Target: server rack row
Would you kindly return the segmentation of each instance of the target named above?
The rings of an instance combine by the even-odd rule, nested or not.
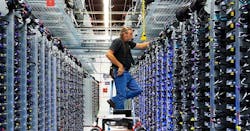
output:
[[[83,117],[84,123],[84,127],[88,127],[93,125],[94,122],[96,122],[98,113],[99,111],[99,82],[95,80],[95,79],[88,75],[84,79],[84,99],[88,101],[85,101],[84,110],[84,119]]]
[[[56,58],[55,65],[57,62],[57,78],[57,87],[56,89],[58,94],[57,95],[57,100],[56,107],[58,130],[81,130],[83,127],[84,108],[85,104],[84,93],[85,84],[84,81],[84,77],[86,77],[86,73],[84,73],[82,68],[79,66],[75,64],[75,60],[71,60],[65,53],[58,53],[59,57]]]
[[[93,88],[84,85],[84,78],[88,75],[84,70],[80,62],[64,47],[59,39],[53,38],[51,34],[39,20],[30,15],[31,13],[30,7],[25,3],[20,3],[16,1],[8,1],[9,13],[5,16],[0,16],[0,99],[0,131],[9,130],[63,130],[83,130],[84,105],[85,101],[84,96],[84,88]],[[97,108],[100,105],[94,104]],[[91,81],[95,81],[92,77]],[[97,88],[98,84],[94,87]]]
[[[173,56],[173,44],[170,44],[172,41],[167,42],[162,34],[159,39],[153,42],[152,47],[147,50],[143,56],[139,58],[140,60],[138,66],[131,70],[133,75],[136,79],[143,90],[143,92],[139,98],[135,100],[135,111],[136,115],[140,116],[143,124],[147,130],[172,130],[174,129],[172,121],[173,111],[173,101],[172,103],[173,97],[172,91],[173,79],[173,66],[172,62]],[[171,124],[168,126],[172,128],[167,127],[168,124]]]
[[[92,79],[92,87],[91,85],[92,89],[92,100],[93,104],[92,102],[92,107],[93,111],[92,109],[93,115],[92,117],[95,119],[96,119],[99,112],[99,95],[100,97],[99,90],[99,82],[97,81],[93,78]]]
[[[249,65],[250,47],[249,42],[250,38],[249,21],[250,1],[246,0],[237,1],[233,0],[228,1],[224,0],[211,1],[211,7],[209,12],[204,8],[200,8],[193,10],[189,7],[182,8],[182,18],[178,17],[179,21],[175,21],[165,27],[164,31],[160,33],[159,39],[153,42],[152,47],[144,52],[138,65],[134,68],[133,73],[135,77],[144,91],[140,97],[136,101],[136,114],[141,118],[143,123],[147,130],[198,130],[214,130],[219,131],[250,130],[249,118],[249,90],[250,82]]]

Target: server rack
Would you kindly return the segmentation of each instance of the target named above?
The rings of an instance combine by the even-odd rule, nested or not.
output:
[[[245,0],[239,1],[232,0],[228,1],[222,0],[215,0],[207,4],[211,5],[210,12],[207,12],[204,8],[199,11],[191,11],[190,18],[182,22],[174,21],[166,27],[157,40],[153,42],[153,46],[144,52],[139,63],[132,72],[135,77],[144,91],[136,101],[136,110],[147,130],[207,130],[216,131],[225,130],[229,131],[236,130],[249,130],[249,108],[247,104],[249,104],[248,98],[249,86],[249,46],[249,1]],[[159,78],[163,86],[166,82],[166,87],[160,87],[157,82]],[[158,57],[162,54],[161,49],[166,54],[162,57]],[[164,124],[164,119],[167,119],[167,125]],[[159,73],[161,70],[167,74]],[[168,61],[164,62],[165,58]]]
[[[94,122],[96,122],[99,109],[99,82],[95,80],[92,76],[88,75],[86,75],[86,77],[84,79],[84,99],[89,100],[85,102],[84,109],[84,119],[83,117],[84,122],[84,126],[88,127],[93,125]]]
[[[55,130],[79,130],[83,129],[83,125],[84,105],[85,101],[84,96],[84,88],[89,88],[84,86],[84,77],[87,75],[82,67],[81,63],[65,48],[62,45],[57,38],[51,38],[51,35],[41,23],[37,19],[32,16],[24,17],[23,12],[19,12],[24,8],[29,8],[26,4],[16,5],[10,10],[7,16],[0,16],[0,67],[0,97],[1,101],[0,106],[0,130]],[[95,103],[95,113],[97,112],[99,105],[97,100]],[[99,84],[93,84],[97,91]],[[100,96],[95,93],[92,95],[96,98]]]

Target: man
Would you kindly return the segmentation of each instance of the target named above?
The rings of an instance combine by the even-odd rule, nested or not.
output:
[[[142,90],[138,85],[134,78],[132,78],[131,73],[130,75],[129,70],[134,61],[133,62],[133,58],[131,54],[131,49],[136,48],[141,49],[145,49],[149,46],[150,42],[139,43],[135,43],[132,41],[133,37],[133,29],[129,27],[123,27],[120,32],[120,38],[113,40],[112,44],[106,54],[107,58],[112,62],[112,66],[114,70],[113,72],[117,95],[109,100],[107,101],[110,105],[112,107],[115,109],[124,109],[124,100],[132,98],[138,96],[142,91]]]

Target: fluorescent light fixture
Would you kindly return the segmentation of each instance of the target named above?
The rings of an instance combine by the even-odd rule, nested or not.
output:
[[[106,28],[109,27],[109,1],[111,0],[103,0],[104,9],[103,7],[104,15],[104,25]]]

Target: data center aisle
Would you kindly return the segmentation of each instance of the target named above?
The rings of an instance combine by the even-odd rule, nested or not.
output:
[[[250,92],[250,25],[250,0],[187,0],[147,1],[141,0],[147,3],[145,17],[150,20],[157,10],[175,10],[169,14],[156,14],[162,18],[168,17],[171,21],[166,20],[165,25],[160,27],[162,31],[158,34],[151,33],[154,37],[150,46],[136,58],[136,63],[130,71],[136,79],[143,90],[142,94],[135,99],[135,113],[147,131],[234,131],[250,131],[250,110],[249,106]],[[74,54],[65,45],[75,45],[80,42],[74,39],[68,43],[62,40],[64,36],[55,37],[48,28],[50,25],[35,17],[45,12],[31,10],[38,8],[37,1],[0,0],[3,7],[0,12],[0,131],[57,131],[79,131],[88,126],[92,127],[98,116],[106,117],[110,110],[106,102],[112,86],[108,74],[100,74],[108,81],[100,82],[88,72],[83,64],[93,64],[94,61],[83,63],[85,59],[78,52]],[[59,28],[57,34],[66,34],[74,37],[80,35],[74,30],[77,26],[69,16],[64,16],[61,23],[68,28],[63,32]],[[62,16],[66,14],[63,6],[69,8],[65,1],[56,0],[56,7],[46,8],[46,12],[50,9],[52,16],[55,11]],[[91,52],[104,54],[102,47],[98,47],[99,52]],[[85,45],[73,47],[82,51]],[[144,27],[137,23],[140,29],[135,31],[142,31]],[[76,16],[81,16],[80,8]],[[140,17],[132,13],[130,17]],[[54,18],[45,17],[47,21]],[[97,41],[103,41],[96,36]],[[133,1],[141,3],[140,0]],[[120,12],[113,12],[117,15]],[[73,0],[76,2],[83,1]]]

